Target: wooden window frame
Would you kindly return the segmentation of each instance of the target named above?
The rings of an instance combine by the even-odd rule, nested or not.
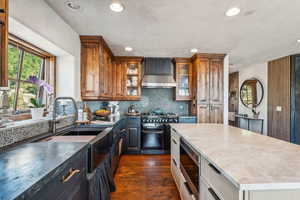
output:
[[[17,110],[17,104],[20,86],[20,83],[29,83],[31,82],[25,80],[21,80],[20,74],[22,70],[24,55],[26,52],[34,55],[39,57],[44,60],[43,61],[40,68],[40,76],[42,80],[43,80],[47,79],[48,81],[51,79],[53,83],[54,91],[54,98],[56,95],[56,57],[53,55],[41,49],[30,43],[23,40],[12,34],[9,34],[8,46],[9,45],[13,46],[21,50],[20,61],[22,61],[17,64],[18,66],[18,73],[17,78],[10,78],[7,74],[7,79],[15,81],[17,85],[16,86],[16,95],[14,101],[13,110],[16,111],[25,111],[23,110]],[[51,67],[49,66],[53,66],[53,77],[50,77],[50,75],[45,75],[45,74],[46,67]],[[42,98],[44,91],[40,88],[37,95]],[[45,103],[48,104],[47,99],[46,97]]]

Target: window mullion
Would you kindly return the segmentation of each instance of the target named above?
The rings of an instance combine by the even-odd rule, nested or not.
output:
[[[18,64],[19,65],[18,68],[18,72],[16,86],[16,91],[14,103],[14,110],[17,110],[17,105],[19,93],[20,83],[21,75],[23,64],[24,54],[24,50],[21,50],[20,58]]]

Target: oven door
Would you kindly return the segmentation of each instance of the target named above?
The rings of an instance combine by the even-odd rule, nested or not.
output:
[[[151,124],[142,124],[141,136],[142,140],[142,149],[150,149],[155,150],[164,149],[164,127],[163,125]]]
[[[199,177],[200,179],[199,172],[199,157],[186,143],[182,138],[180,141],[180,168],[183,175],[186,181],[187,181],[186,185],[187,185],[190,192],[191,193],[198,199],[199,193]]]

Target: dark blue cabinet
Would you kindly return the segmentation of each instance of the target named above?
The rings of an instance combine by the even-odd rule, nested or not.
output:
[[[125,152],[129,154],[139,154],[141,149],[141,126],[141,118],[138,116],[133,116],[135,117],[128,116],[125,122],[126,132],[126,140],[125,145],[126,143],[126,148]]]
[[[43,182],[44,185],[40,185],[35,187],[41,187],[40,191],[36,192],[33,197],[28,197],[28,199],[37,200],[72,200],[87,199],[88,197],[87,178],[86,180],[87,168],[87,149],[83,150],[75,155],[69,160],[67,161],[47,177],[45,179]]]

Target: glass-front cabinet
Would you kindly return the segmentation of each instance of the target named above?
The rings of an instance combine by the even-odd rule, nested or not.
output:
[[[140,85],[141,80],[140,75],[141,77],[141,64],[140,62],[128,61],[126,65],[126,93],[127,97],[138,98],[140,98],[141,88],[141,83]]]
[[[191,79],[192,81],[192,64],[189,58],[176,58],[174,59],[176,66],[176,82],[177,84],[176,89],[176,93],[175,100],[180,101],[187,101],[192,100]]]

